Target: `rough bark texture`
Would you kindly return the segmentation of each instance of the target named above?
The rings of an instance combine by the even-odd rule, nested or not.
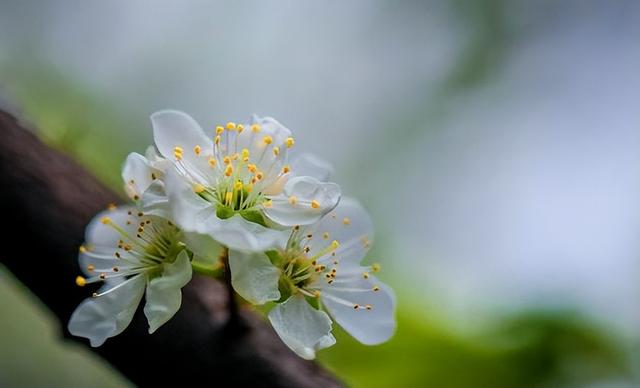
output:
[[[101,347],[92,349],[117,368],[134,383],[140,386],[171,384],[225,387],[338,387],[342,384],[315,363],[302,360],[285,347],[268,324],[262,318],[247,310],[241,309],[239,322],[229,325],[227,308],[228,298],[224,285],[216,281],[195,276],[192,282],[184,289],[182,306],[176,316],[152,335],[147,334],[147,324],[140,308],[128,329],[120,335],[110,339]],[[65,329],[61,335],[86,343],[83,339],[72,337],[66,330],[68,319],[79,302],[88,296],[89,290],[75,286],[74,279],[80,273],[77,262],[77,250],[83,239],[84,229],[91,217],[111,202],[118,203],[121,199],[68,157],[46,146],[12,116],[0,111],[0,213],[11,227],[4,232],[0,260],[52,310]]]

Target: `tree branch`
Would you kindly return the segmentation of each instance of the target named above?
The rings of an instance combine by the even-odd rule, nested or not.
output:
[[[223,283],[196,275],[191,283],[183,289],[182,306],[177,315],[152,335],[147,334],[147,324],[140,308],[129,327],[120,335],[110,339],[101,347],[92,349],[112,364],[138,386],[173,384],[198,386],[307,387],[338,387],[342,384],[315,363],[300,359],[284,345],[263,318],[244,308],[240,308],[238,324],[246,328],[242,330],[228,330],[228,294]],[[4,235],[0,260],[50,308],[60,321],[66,337],[86,343],[83,339],[72,337],[65,329],[73,309],[88,295],[87,289],[75,287],[74,279],[80,272],[77,261],[78,247],[83,241],[84,229],[91,217],[111,202],[118,203],[121,199],[68,157],[46,146],[12,116],[0,110],[0,211],[4,218]]]

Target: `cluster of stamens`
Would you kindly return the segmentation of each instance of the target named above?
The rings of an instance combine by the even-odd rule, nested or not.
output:
[[[330,299],[340,304],[351,307],[356,310],[373,310],[373,305],[367,304],[355,303],[335,296],[323,291],[324,289],[337,291],[360,292],[380,292],[380,287],[376,284],[371,288],[347,288],[342,286],[351,282],[358,277],[369,279],[372,273],[380,272],[381,267],[377,263],[365,268],[364,272],[355,273],[348,270],[339,271],[340,262],[336,255],[336,251],[340,244],[337,240],[332,240],[328,245],[311,255],[311,249],[307,243],[315,237],[312,233],[304,234],[300,226],[295,226],[288,241],[287,248],[280,255],[285,259],[282,268],[282,274],[294,290],[306,296],[318,298],[322,297]],[[329,232],[323,232],[320,237],[324,240],[329,240],[330,236]],[[350,225],[348,218],[343,218],[343,225]],[[321,277],[325,282],[316,281]],[[367,244],[371,244],[367,238]]]
[[[101,219],[102,224],[111,228],[119,234],[120,238],[117,242],[117,248],[111,253],[103,247],[95,247],[88,245],[82,245],[79,249],[80,253],[88,258],[86,271],[94,275],[87,278],[80,276],[76,277],[76,285],[81,286],[116,278],[129,278],[147,272],[157,270],[162,264],[166,262],[173,249],[179,229],[170,221],[158,218],[147,217],[141,212],[128,211],[129,217],[126,222],[126,229],[130,229],[136,223],[135,231],[130,232],[107,216]],[[122,282],[102,293],[93,293],[93,297],[98,297],[114,291],[125,283]],[[114,257],[119,264],[112,265]]]
[[[184,152],[192,152],[179,146],[174,147],[174,158],[178,171],[189,180],[196,194],[213,203],[222,205],[235,211],[247,210],[259,206],[269,208],[273,206],[272,200],[264,193],[287,174],[291,173],[291,167],[285,164],[286,156],[285,150],[294,146],[295,142],[292,137],[287,137],[281,145],[276,145],[272,136],[261,134],[262,127],[258,124],[252,124],[249,129],[250,133],[246,133],[243,125],[230,122],[223,126],[217,126],[213,140],[213,148],[209,153],[198,144],[192,150],[196,157],[205,158],[213,174],[205,174],[193,166],[184,156]],[[308,206],[314,209],[318,209],[322,206],[318,200],[303,201],[294,196],[289,196],[288,201],[291,206]],[[250,148],[257,151],[256,155],[251,154]]]

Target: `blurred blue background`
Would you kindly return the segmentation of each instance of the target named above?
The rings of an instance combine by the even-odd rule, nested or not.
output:
[[[640,3],[633,1],[365,1],[235,1],[65,1],[33,2],[0,0],[0,106],[34,123],[44,141],[73,155],[106,183],[120,190],[120,167],[128,151],[143,151],[152,141],[148,115],[166,107],[190,112],[203,126],[247,119],[251,113],[273,116],[294,131],[297,147],[322,156],[336,166],[336,180],[347,194],[358,197],[372,213],[377,229],[376,242],[369,260],[383,263],[382,278],[396,289],[399,299],[399,330],[392,341],[379,347],[365,347],[339,333],[339,344],[321,353],[321,362],[354,387],[420,386],[485,387],[554,386],[630,387],[640,385],[640,79]],[[122,386],[124,379],[81,347],[60,340],[48,312],[5,270],[0,275],[0,385],[13,386]]]

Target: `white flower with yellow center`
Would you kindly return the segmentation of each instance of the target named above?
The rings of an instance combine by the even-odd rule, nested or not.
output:
[[[78,277],[75,282],[80,286],[103,282],[103,286],[89,298],[82,302],[71,316],[68,328],[73,335],[89,338],[92,346],[100,346],[105,340],[122,332],[129,325],[144,293],[146,301],[144,311],[149,323],[149,332],[152,333],[171,318],[181,306],[181,288],[187,284],[192,277],[191,254],[183,242],[186,236],[171,222],[161,217],[143,214],[132,207],[108,210],[96,216],[87,228],[85,245],[81,246],[79,257],[80,266],[86,277]],[[199,245],[198,238],[189,238],[189,244]]]
[[[173,168],[168,169],[164,182],[172,217],[183,230],[209,235],[230,248],[257,251],[268,249],[279,239],[280,233],[273,228],[312,224],[335,207],[340,197],[340,189],[336,184],[323,181],[310,176],[295,175],[287,161],[287,153],[295,143],[290,131],[272,118],[254,118],[252,123],[246,125],[231,123],[216,128],[215,133],[207,137],[196,121],[184,113],[176,111],[162,111],[151,115],[155,143],[161,155],[173,162]]]
[[[391,290],[372,274],[379,271],[379,265],[361,266],[360,262],[370,248],[373,237],[373,228],[367,212],[353,199],[344,198],[337,207],[318,222],[306,227],[294,227],[288,239],[282,243],[279,249],[261,253],[231,250],[229,260],[234,288],[245,299],[255,304],[262,304],[269,301],[278,301],[277,305],[269,312],[269,319],[282,341],[303,358],[313,359],[316,351],[332,345],[336,341],[331,332],[331,317],[360,342],[370,345],[381,343],[390,338],[395,329],[395,298]]]

